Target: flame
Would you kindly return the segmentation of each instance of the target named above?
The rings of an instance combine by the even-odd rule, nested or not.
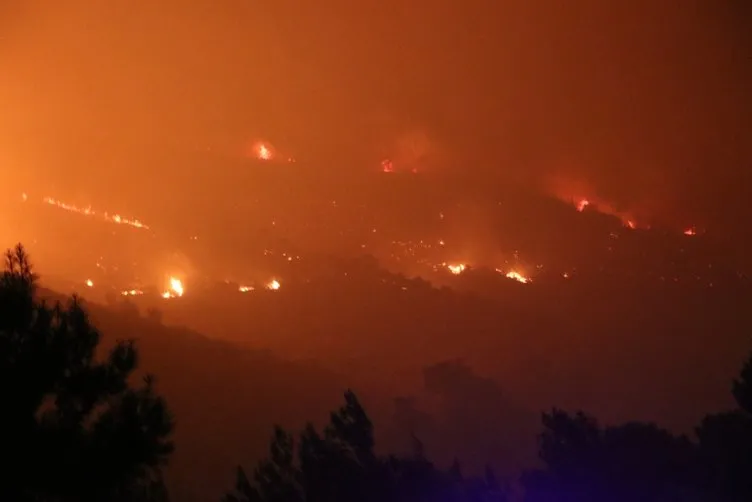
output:
[[[143,291],[134,289],[130,289],[132,290],[126,290],[121,292],[122,297],[123,296],[138,296],[143,294]]]
[[[632,220],[626,220],[625,225],[628,228],[633,230],[636,229],[636,223]]]
[[[240,286],[238,289],[239,292],[244,293],[252,291],[253,291],[256,289],[252,286]]]
[[[577,210],[580,212],[584,211],[586,207],[590,206],[590,201],[587,199],[581,199],[576,205]]]
[[[92,288],[94,285],[93,281],[91,279],[87,279],[85,283],[87,287]]]
[[[276,291],[276,290],[280,289],[281,285],[276,279],[273,279],[267,283],[266,288],[270,290]]]
[[[183,286],[182,281],[174,277],[170,279],[170,289],[178,296],[183,296],[184,290]]]
[[[394,171],[394,166],[391,160],[387,159],[386,159],[381,162],[382,172],[387,173],[393,173]]]
[[[683,232],[685,236],[693,236],[697,235],[697,232],[695,228],[694,227],[690,227]]]
[[[268,161],[273,159],[274,155],[271,145],[268,144],[262,141],[258,141],[253,148],[253,154],[258,160]]]
[[[506,278],[514,280],[524,284],[531,282],[531,279],[516,271],[512,270],[504,274]],[[503,274],[504,272],[500,269],[496,269],[496,271]]]
[[[83,208],[59,200],[51,197],[43,197],[43,202],[49,205],[54,206],[67,211],[76,213],[87,216],[100,218],[108,222],[113,223],[126,225],[141,229],[149,229],[149,227],[139,220],[125,218],[118,214],[114,214],[110,215],[108,212],[99,213],[95,211],[89,206]],[[24,200],[27,200],[27,195],[23,194]]]
[[[448,264],[450,265],[446,265],[447,269],[454,275],[458,275],[465,271],[467,265],[463,264]]]
[[[184,287],[182,281],[179,279],[174,277],[170,277],[169,282],[169,286],[167,290],[162,293],[162,297],[166,299],[178,297],[182,297],[184,293]]]

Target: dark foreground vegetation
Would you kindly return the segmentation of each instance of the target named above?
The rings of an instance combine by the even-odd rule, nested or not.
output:
[[[635,423],[605,427],[584,413],[570,413],[555,409],[543,415],[543,430],[539,438],[540,467],[523,473],[519,480],[498,480],[490,468],[482,476],[464,476],[459,461],[445,469],[433,465],[423,452],[417,431],[412,455],[383,455],[376,452],[373,425],[353,392],[346,392],[344,405],[331,415],[329,423],[320,431],[310,424],[298,436],[276,427],[267,458],[250,471],[238,468],[236,487],[225,497],[226,502],[391,501],[492,501],[523,500],[527,502],[676,501],[752,501],[752,357],[731,386],[737,409],[704,417],[693,437],[677,436],[653,424]],[[0,386],[3,401],[0,416],[0,453],[3,457],[0,479],[0,501],[168,501],[164,470],[172,450],[173,419],[163,398],[156,394],[152,377],[134,378],[139,356],[132,341],[118,342],[108,354],[96,353],[101,338],[76,298],[66,305],[48,305],[35,295],[36,278],[22,246],[7,253],[5,270],[0,278]]]

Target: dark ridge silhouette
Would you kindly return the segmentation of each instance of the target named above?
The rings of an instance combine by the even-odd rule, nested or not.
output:
[[[752,493],[752,414],[745,407],[749,396],[751,355],[734,387],[738,408],[722,415],[709,415],[697,429],[697,441],[685,435],[676,435],[651,423],[631,422],[614,426],[602,426],[592,417],[580,412],[573,414],[557,409],[543,415],[539,455],[543,467],[524,472],[519,481],[520,494],[507,484],[502,488],[490,469],[482,478],[464,479],[457,459],[445,472],[426,459],[422,443],[414,436],[414,453],[410,456],[379,456],[374,451],[374,429],[371,421],[353,393],[345,393],[345,405],[331,415],[330,421],[321,434],[310,424],[297,438],[280,427],[275,429],[267,458],[258,463],[250,479],[242,467],[238,468],[235,489],[225,497],[224,502],[298,502],[324,500],[405,501],[419,500],[464,501],[521,500],[525,502],[597,502],[605,500],[620,502],[738,502],[750,500]],[[410,404],[402,401],[403,412]]]
[[[507,500],[507,492],[501,488],[490,470],[482,478],[464,478],[456,461],[448,471],[440,470],[424,457],[418,442],[415,453],[410,457],[380,456],[374,450],[374,436],[373,425],[354,394],[349,391],[345,394],[345,404],[331,415],[329,423],[321,433],[309,424],[297,438],[280,427],[276,428],[270,445],[268,458],[258,463],[250,480],[243,468],[239,466],[235,490],[224,498],[224,502],[291,502],[320,501],[343,502],[356,500],[366,502],[409,501],[438,501],[447,502],[472,501],[501,502]]]
[[[543,415],[544,430],[540,437],[539,456],[545,467],[525,472],[520,480],[525,492],[524,502],[593,502],[604,500],[631,502],[636,501],[703,501],[738,502],[752,500],[752,411],[749,399],[752,392],[752,353],[743,366],[739,378],[733,382],[732,392],[738,407],[726,412],[707,415],[696,429],[694,438],[683,435],[677,436],[651,423],[630,423],[614,426],[602,426],[593,418],[581,412],[572,415],[557,409]]]
[[[251,350],[223,341],[210,339],[188,329],[161,325],[154,314],[141,316],[135,304],[124,302],[112,308],[76,299],[76,313],[86,307],[86,318],[97,326],[97,354],[101,355],[118,348],[120,339],[131,339],[138,343],[138,367],[133,370],[131,381],[152,374],[158,375],[160,391],[167,397],[177,422],[173,436],[178,446],[163,474],[163,479],[173,500],[198,502],[217,497],[232,478],[229,471],[241,455],[251,453],[260,459],[266,448],[266,434],[269,424],[278,423],[291,427],[302,426],[304,417],[321,416],[322,422],[341,394],[345,378],[322,368],[313,362],[283,360],[264,350]],[[29,302],[28,297],[1,288],[0,305],[3,322],[10,322],[25,310],[18,306]],[[67,296],[34,285],[35,297],[45,305],[64,304],[72,300]],[[4,280],[25,288],[28,283],[14,274],[6,274]],[[24,267],[31,267],[26,257]],[[128,343],[128,352],[135,349]]]
[[[60,303],[49,305],[35,296],[36,279],[23,246],[19,246],[6,254],[5,269],[0,277],[0,393],[3,402],[0,416],[1,452],[3,459],[0,499],[16,501],[109,501],[166,500],[162,470],[173,447],[170,437],[174,423],[164,401],[154,390],[153,378],[146,376],[142,386],[128,385],[139,359],[133,342],[116,342],[103,361],[94,357],[100,341],[100,335],[75,297],[67,306]]]
[[[177,421],[174,437],[177,447],[165,475],[172,499],[182,502],[214,500],[232,478],[230,470],[242,454],[260,458],[266,450],[267,431],[270,424],[278,423],[288,427],[302,426],[306,417],[320,417],[324,420],[329,409],[336,403],[347,378],[324,368],[312,361],[287,361],[266,350],[252,350],[225,341],[208,338],[190,329],[157,324],[152,316],[141,316],[135,305],[123,303],[119,310],[89,302],[86,308],[104,334],[102,344],[106,348],[123,336],[135,336],[141,356],[140,371],[158,374],[160,389],[168,399]]]
[[[373,260],[337,260],[305,262],[314,273],[308,283],[305,274],[283,281],[282,290],[239,294],[236,286],[224,284],[203,291],[191,284],[185,297],[168,301],[144,296],[126,301],[117,293],[107,308],[91,303],[88,311],[107,336],[103,342],[138,335],[146,370],[160,374],[160,384],[181,419],[176,435],[181,445],[166,476],[182,500],[198,500],[197,493],[216,493],[227,484],[228,470],[237,460],[243,437],[248,452],[263,453],[265,430],[271,422],[298,427],[303,417],[323,417],[343,387],[357,388],[384,435],[382,445],[392,451],[405,449],[410,426],[393,424],[394,396],[414,396],[416,411],[430,415],[430,426],[416,428],[432,457],[443,462],[460,455],[467,470],[489,462],[502,476],[530,464],[514,460],[533,458],[534,412],[555,403],[567,409],[587,409],[609,424],[633,420],[658,421],[672,431],[689,432],[707,410],[723,410],[731,400],[724,389],[738,362],[738,354],[749,350],[750,311],[744,307],[750,295],[746,287],[663,282],[636,274],[631,282],[619,277],[589,275],[522,285],[486,270],[494,287],[477,286],[476,268],[450,278],[450,287],[437,288],[426,281],[386,272]],[[476,376],[452,385],[459,388],[484,379],[503,383],[498,397],[471,401],[474,390],[428,390],[422,369],[459,356]],[[150,309],[158,309],[164,323],[189,325],[212,339],[183,328],[159,325],[158,314],[141,316]],[[494,437],[487,440],[480,429],[495,420]],[[282,361],[270,354],[280,354],[297,362]],[[205,430],[211,430],[215,440],[206,439]],[[304,397],[279,400],[278,395]],[[461,414],[466,407],[476,413]]]
[[[443,464],[449,464],[454,457],[462,458],[464,467],[470,472],[481,472],[486,465],[493,464],[496,471],[506,477],[515,475],[521,466],[531,465],[534,461],[534,440],[536,428],[536,415],[507,394],[500,384],[491,379],[477,375],[472,369],[461,361],[451,360],[432,365],[423,369],[423,386],[419,393],[395,399],[393,416],[385,435],[393,440],[388,444],[404,447],[409,444],[408,437],[417,433],[432,459]],[[489,429],[496,432],[492,435],[488,434]]]
[[[117,342],[122,337],[101,338],[76,296],[65,306],[55,293],[41,291],[25,250],[20,245],[6,254],[6,268],[0,277],[0,384],[6,407],[2,416],[4,468],[0,491],[4,501],[166,501],[168,490],[174,500],[204,500],[229,481],[229,466],[241,458],[262,458],[258,431],[273,423],[300,426],[300,416],[325,416],[321,409],[333,400],[340,377],[309,363],[280,361],[267,352],[242,350],[231,344],[210,340],[184,329],[163,326],[158,311],[142,317],[135,305],[124,303],[117,312],[92,305],[109,334],[138,333],[146,356],[139,372],[134,342]],[[282,427],[276,428],[269,454],[249,477],[242,468],[238,471],[235,490],[224,500],[233,501],[399,500],[490,501],[523,500],[527,502],[594,502],[606,499],[621,502],[740,502],[752,499],[752,354],[730,387],[736,407],[704,416],[693,435],[677,435],[648,422],[629,421],[620,425],[603,425],[582,411],[573,414],[557,409],[543,415],[538,467],[526,469],[517,482],[499,483],[487,463],[484,476],[463,476],[459,461],[449,462],[450,452],[471,458],[469,472],[480,472],[485,461],[506,448],[514,450],[526,430],[514,428],[526,415],[493,380],[478,375],[457,359],[425,367],[423,393],[393,401],[392,425],[411,435],[412,454],[377,453],[373,422],[351,390],[345,394],[345,405],[330,415],[321,433],[311,422],[296,439]],[[153,391],[153,377],[146,375],[142,386],[129,386],[143,369],[160,373],[160,385],[177,415],[177,455],[170,471],[163,470],[172,452],[173,419],[163,399]],[[450,468],[442,469],[432,462],[437,453]],[[517,480],[517,475],[505,473],[504,480]],[[425,434],[431,445],[417,439]]]

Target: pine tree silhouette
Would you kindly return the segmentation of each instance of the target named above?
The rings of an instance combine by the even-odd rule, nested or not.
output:
[[[0,472],[0,500],[24,501],[29,500],[79,501],[166,500],[161,470],[173,448],[170,438],[173,422],[163,399],[154,392],[154,380],[148,376],[140,387],[129,387],[129,378],[137,364],[138,354],[132,341],[121,342],[101,361],[95,355],[101,335],[91,324],[79,300],[74,297],[68,305],[48,305],[35,298],[37,280],[26,252],[20,244],[6,255],[5,271],[0,275],[0,395],[3,403],[0,418],[0,452],[3,468]]]
[[[275,429],[268,458],[257,465],[251,481],[242,468],[238,468],[235,490],[224,498],[225,502],[347,502],[355,500],[365,502],[475,502],[506,502],[506,493],[485,479],[464,479],[458,462],[447,472],[438,469],[424,457],[421,445],[412,457],[380,456],[374,452],[374,439],[372,423],[354,393],[348,391],[345,395],[345,404],[330,416],[330,422],[321,434],[308,424],[295,443],[292,435],[279,428]]]

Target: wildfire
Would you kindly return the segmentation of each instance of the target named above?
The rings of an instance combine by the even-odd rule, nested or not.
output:
[[[273,279],[267,283],[266,288],[270,290],[275,291],[280,289],[281,285],[276,279]]]
[[[695,228],[693,227],[687,229],[682,233],[687,236],[693,236],[697,235],[697,232]]]
[[[586,207],[590,206],[590,201],[586,199],[581,199],[577,204],[576,206],[578,211],[580,212],[584,211]]]
[[[240,286],[238,289],[239,292],[244,293],[252,291],[253,291],[256,289],[252,286]]]
[[[463,264],[448,264],[450,265],[446,265],[447,269],[454,275],[458,275],[465,271],[467,265]]]
[[[93,281],[91,279],[87,279],[85,283],[87,287],[92,288],[94,285]]]
[[[138,296],[143,295],[143,291],[134,289],[130,289],[132,290],[126,290],[121,292],[122,297],[123,296]]]
[[[43,202],[49,205],[68,211],[91,217],[97,217],[111,223],[126,225],[141,229],[149,229],[149,227],[139,220],[125,218],[118,214],[110,214],[106,212],[99,213],[93,210],[90,206],[84,207],[79,207],[59,200],[51,197],[43,197]],[[27,195],[23,194],[24,200],[27,200]]]
[[[626,220],[625,225],[628,228],[633,230],[636,229],[636,223],[632,220]]]
[[[267,161],[272,160],[274,156],[273,148],[268,144],[262,141],[258,141],[253,147],[253,156],[260,160]]]
[[[500,269],[496,269],[497,272],[504,274],[506,278],[510,279],[515,280],[523,284],[527,284],[527,283],[531,282],[531,279],[518,272],[513,270],[506,273],[506,274]]]
[[[182,297],[184,293],[184,287],[182,282],[179,278],[171,277],[169,280],[169,288],[162,293],[162,297],[166,299],[178,297]]]
[[[387,173],[393,173],[394,171],[394,166],[391,160],[387,159],[386,159],[381,162],[382,172]]]

